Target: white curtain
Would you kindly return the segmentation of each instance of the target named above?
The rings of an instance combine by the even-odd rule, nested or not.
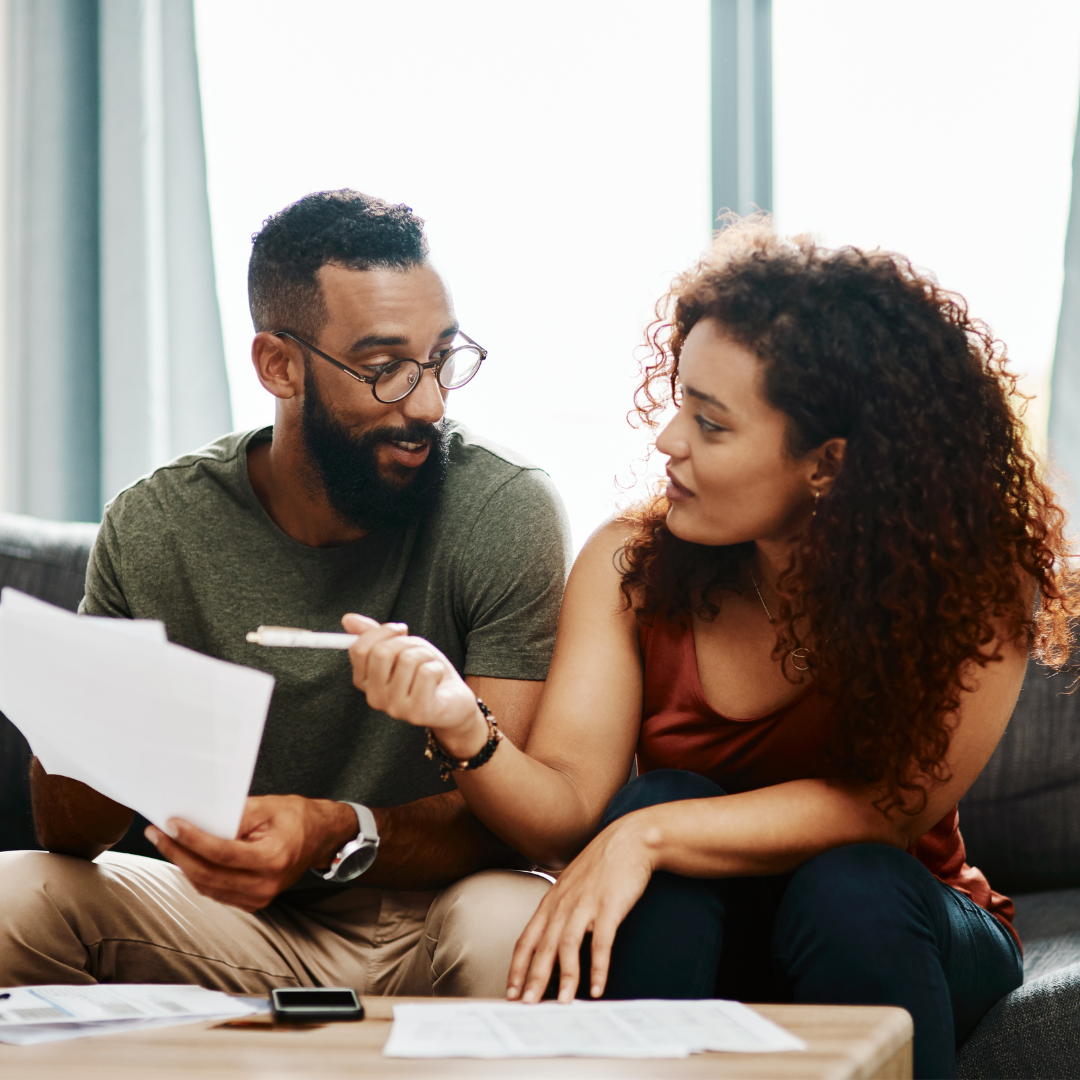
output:
[[[1069,505],[1074,529],[1077,511],[1077,495],[1080,488],[1080,127],[1078,127],[1073,154],[1071,203],[1066,236],[1063,291],[1052,371],[1048,437],[1051,460],[1071,488],[1061,492],[1064,502]]]
[[[192,0],[10,0],[10,44],[7,345],[4,358],[6,413],[7,509],[58,519],[98,519],[103,502],[150,469],[229,430],[231,415],[212,258]]]

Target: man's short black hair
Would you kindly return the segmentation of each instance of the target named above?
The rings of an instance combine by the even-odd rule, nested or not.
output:
[[[421,219],[405,204],[392,205],[380,199],[348,189],[312,193],[267,218],[254,236],[248,276],[249,306],[256,331],[288,330],[314,341],[328,318],[317,277],[321,266],[331,263],[355,270],[382,268],[406,269],[424,262],[429,250]]]

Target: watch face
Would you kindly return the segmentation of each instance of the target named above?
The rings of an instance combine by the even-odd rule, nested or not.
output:
[[[377,845],[365,841],[358,848],[347,855],[339,865],[334,880],[346,881],[358,876],[368,869],[374,861],[377,853]]]

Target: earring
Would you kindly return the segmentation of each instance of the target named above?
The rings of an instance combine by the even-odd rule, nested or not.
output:
[[[812,517],[816,516],[818,510],[818,506],[821,495],[821,490],[814,490],[814,504],[812,512]]]

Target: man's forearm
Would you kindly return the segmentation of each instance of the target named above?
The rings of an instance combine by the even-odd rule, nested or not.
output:
[[[355,884],[404,889],[429,889],[441,887],[479,870],[495,867],[525,868],[525,861],[476,819],[458,791],[451,791],[392,808],[373,808],[380,836],[380,845],[377,860]]]
[[[48,774],[35,756],[31,761],[30,782],[33,817],[38,842],[48,851],[76,856],[92,860],[121,839],[133,820],[134,811],[107,798],[85,784],[67,777]]]

